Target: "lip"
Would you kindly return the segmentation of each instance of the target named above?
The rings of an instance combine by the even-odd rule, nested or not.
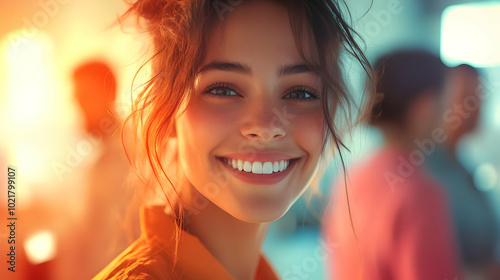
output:
[[[242,181],[252,184],[259,185],[270,185],[278,183],[287,177],[288,175],[294,168],[299,159],[297,158],[289,158],[289,166],[283,171],[270,174],[255,174],[250,172],[240,171],[228,165],[224,162],[222,157],[217,157],[217,159],[229,172]],[[253,158],[252,161],[260,161],[256,158]],[[270,159],[266,161],[271,161]],[[243,159],[244,158],[238,158]]]

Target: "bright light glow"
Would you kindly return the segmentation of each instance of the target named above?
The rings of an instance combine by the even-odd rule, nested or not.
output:
[[[463,63],[467,63],[477,67],[483,67],[500,65],[500,38],[498,28],[500,25],[500,2],[484,2],[450,6],[444,10],[442,15],[441,38],[441,58],[447,65],[454,66]]]
[[[7,96],[9,105],[9,117],[17,122],[21,125],[30,125],[34,123],[40,122],[40,117],[43,116],[51,101],[49,98],[53,89],[53,82],[52,69],[48,68],[51,65],[50,56],[52,45],[50,38],[42,33],[32,37],[20,39],[14,32],[13,35],[14,39],[9,40],[6,51],[8,68],[7,72],[8,80]],[[11,40],[22,40],[17,43],[12,43]]]
[[[496,126],[500,127],[500,111],[498,110],[497,109],[494,113],[493,122]]]
[[[39,264],[50,260],[54,258],[56,253],[56,242],[53,234],[49,231],[44,231],[36,234],[29,238],[25,242],[25,249],[28,260],[33,264]]]
[[[483,191],[488,191],[494,188],[495,188],[496,185],[498,181],[498,173],[494,166],[492,164],[484,163],[479,166],[476,170],[474,174],[474,179],[475,183],[478,188],[479,189]]]
[[[0,139],[0,144],[4,148],[8,159],[24,171],[24,186],[23,191],[31,190],[34,186],[44,187],[45,189],[54,188],[51,179],[54,173],[50,171],[48,162],[57,156],[56,152],[61,150],[61,132],[68,126],[64,126],[65,122],[71,120],[71,112],[75,109],[64,102],[63,93],[60,89],[60,85],[55,64],[53,40],[49,35],[41,31],[28,35],[23,29],[10,32],[0,44],[0,101],[0,125],[6,132]]]

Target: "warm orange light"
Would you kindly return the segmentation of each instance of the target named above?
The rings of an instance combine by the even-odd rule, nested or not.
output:
[[[43,231],[37,233],[31,237],[26,240],[24,245],[27,257],[29,261],[33,264],[39,264],[50,260],[54,258],[56,253],[56,243],[55,238],[52,232],[48,231]]]
[[[7,98],[9,106],[8,110],[10,121],[14,120],[18,125],[27,126],[31,126],[39,124],[44,112],[49,106],[50,99],[48,97],[53,89],[54,85],[53,80],[53,73],[50,68],[52,64],[51,57],[51,41],[49,37],[38,31],[35,36],[24,38],[20,42],[16,43],[11,40],[7,40],[5,47],[7,65]],[[15,32],[11,35],[21,40]]]
[[[53,158],[55,146],[60,137],[54,133],[54,127],[62,127],[55,121],[71,119],[73,109],[69,106],[61,106],[62,99],[53,53],[53,43],[51,37],[42,31],[32,32],[28,38],[23,30],[18,30],[10,33],[0,46],[2,61],[1,67],[2,73],[1,90],[3,107],[0,113],[0,123],[7,133],[2,135],[1,144],[7,155],[7,160],[21,169],[24,175],[23,180],[25,194],[30,193],[32,188],[36,186],[51,186],[50,182],[53,175],[50,171],[47,160]],[[57,108],[66,108],[67,112],[59,110]]]

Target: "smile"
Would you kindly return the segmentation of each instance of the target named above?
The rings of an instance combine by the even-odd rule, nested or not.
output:
[[[278,157],[276,155],[268,156],[260,154],[261,161],[244,160],[235,156],[236,157],[216,157],[219,162],[232,174],[241,181],[255,185],[273,185],[278,183],[288,177],[293,170],[295,165],[300,161],[300,158],[290,158],[286,159],[282,156]]]
[[[226,165],[233,168],[233,169],[249,173],[258,174],[269,174],[281,172],[287,169],[290,164],[290,160],[283,160],[271,162],[248,161],[244,161],[240,159],[220,158],[218,159],[222,160]]]

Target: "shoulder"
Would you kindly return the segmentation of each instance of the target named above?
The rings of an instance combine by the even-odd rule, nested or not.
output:
[[[92,280],[117,279],[152,280],[155,279],[176,279],[175,277],[168,268],[174,266],[171,258],[163,253],[163,246],[159,243],[155,243],[149,244],[141,237],[117,257],[97,275]]]
[[[398,188],[394,192],[395,200],[394,207],[395,212],[393,217],[394,227],[401,230],[405,229],[419,235],[423,236],[422,231],[428,232],[429,237],[446,230],[451,226],[451,217],[449,212],[448,199],[441,185],[429,177],[425,173],[421,173],[413,180],[409,180],[407,184]]]

